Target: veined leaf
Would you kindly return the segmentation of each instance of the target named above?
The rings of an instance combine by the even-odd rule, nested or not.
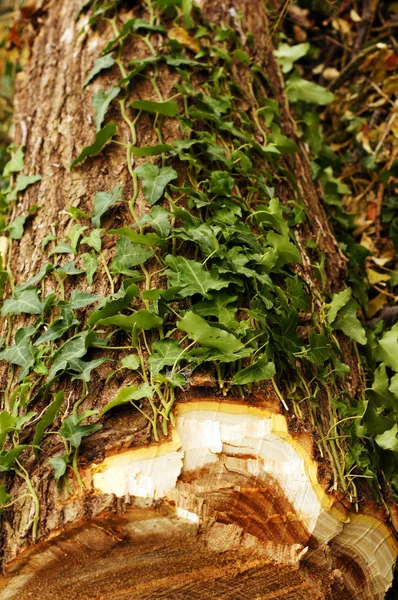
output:
[[[0,452],[0,472],[6,472],[10,470],[22,451],[29,447],[29,445],[19,445],[8,451],[2,450]]]
[[[79,447],[83,438],[97,431],[102,428],[102,424],[80,425],[84,419],[97,411],[86,411],[79,415],[74,413],[65,419],[64,420],[60,429],[59,430],[59,434],[75,448]]]
[[[92,230],[89,235],[90,236],[85,237],[81,240],[81,244],[87,244],[91,247],[97,252],[100,252],[102,244],[101,239],[101,233],[102,229],[96,229]]]
[[[110,103],[119,95],[121,88],[116,86],[113,86],[106,92],[100,89],[97,92],[93,97],[92,100],[93,107],[95,111],[95,116],[94,121],[97,133],[100,130],[107,111]]]
[[[41,180],[43,178],[39,175],[33,175],[29,176],[22,174],[18,175],[14,189],[6,194],[6,202],[10,202],[16,199],[18,194],[28,188],[28,187]]]
[[[43,303],[39,300],[37,289],[27,289],[16,294],[14,298],[5,300],[1,310],[1,316],[3,317],[9,314],[19,315],[20,314],[41,314],[43,310]]]
[[[95,140],[93,144],[85,147],[80,153],[76,159],[71,163],[70,170],[71,170],[78,164],[84,161],[86,157],[93,156],[99,154],[106,143],[110,141],[117,131],[117,127],[116,123],[109,123],[102,128],[96,135]]]
[[[145,157],[158,155],[164,152],[169,152],[174,150],[173,146],[166,144],[158,144],[156,145],[139,147],[135,146],[131,146],[131,151],[134,157]]]
[[[275,375],[276,371],[274,363],[269,361],[267,357],[263,356],[254,363],[246,368],[241,370],[236,373],[231,382],[232,385],[245,385],[250,383],[268,380]]]
[[[85,81],[84,80],[83,88],[85,88],[92,80],[95,76],[103,70],[108,69],[114,65],[115,61],[111,54],[106,54],[94,60],[94,64]]]
[[[97,257],[94,251],[91,251],[91,253],[82,253],[81,257],[84,263],[87,280],[90,285],[93,283],[93,279],[94,275],[97,271],[98,263]]]
[[[103,306],[95,310],[89,317],[87,322],[90,327],[96,324],[100,319],[104,319],[115,315],[119,312],[129,307],[132,301],[139,293],[139,289],[137,285],[131,283],[126,290],[120,290],[115,298],[106,302]]]
[[[272,52],[277,58],[278,62],[281,67],[283,73],[288,73],[293,67],[294,62],[305,56],[308,52],[310,48],[310,45],[307,41],[306,43],[302,43],[291,46],[285,43],[280,43],[277,49]]]
[[[130,354],[122,359],[121,362],[121,368],[125,368],[136,371],[135,370],[139,369],[140,365],[140,360],[138,356],[134,354]]]
[[[275,232],[272,231],[267,234],[267,241],[278,253],[278,257],[277,261],[276,266],[280,267],[287,263],[291,262],[301,264],[301,257],[300,253],[298,249],[294,244]]]
[[[345,306],[339,310],[337,316],[332,325],[333,329],[341,330],[349,337],[355,340],[360,344],[365,345],[367,340],[366,333],[357,316],[357,310],[358,304],[352,297]]]
[[[138,110],[143,110],[147,112],[160,114],[164,116],[173,117],[178,114],[178,105],[173,101],[158,102],[154,101],[144,100],[137,100],[131,103],[131,107]]]
[[[110,267],[111,273],[130,275],[134,274],[131,268],[142,264],[152,257],[154,253],[153,250],[148,249],[134,243],[123,237],[117,241],[116,248],[116,253]]]
[[[112,229],[107,232],[109,234],[118,235],[118,236],[126,238],[135,244],[151,247],[161,244],[162,240],[155,234],[140,234],[133,230],[126,227],[118,229]]]
[[[112,360],[114,360],[108,357],[101,357],[90,361],[84,361],[80,359],[74,359],[69,362],[68,372],[72,371],[74,373],[72,377],[72,381],[76,380],[80,380],[84,381],[88,383],[91,378],[91,371],[95,369],[105,362]]]
[[[178,360],[184,356],[183,351],[179,344],[176,340],[168,339],[164,339],[157,342],[153,343],[152,348],[157,351],[148,358],[148,364],[150,368],[152,375],[157,375],[164,367],[168,366],[172,367]]]
[[[340,293],[335,293],[330,304],[326,305],[326,316],[327,322],[331,325],[335,320],[340,309],[346,305],[350,299],[352,295],[352,288],[347,288]]]
[[[182,287],[178,295],[183,298],[198,293],[207,298],[210,297],[209,290],[218,290],[228,286],[230,282],[221,280],[214,274],[207,271],[202,264],[194,260],[190,260],[183,257],[175,257],[171,255],[166,255],[165,262],[170,268],[165,272],[168,276],[170,286],[177,286]]]
[[[154,229],[160,238],[164,239],[167,238],[170,233],[171,228],[169,219],[170,215],[169,211],[168,211],[161,206],[154,206],[150,212],[145,214],[135,223],[134,227],[140,227],[144,225],[148,225]]]
[[[54,476],[57,484],[60,478],[65,474],[69,461],[69,457],[67,453],[62,456],[50,458],[49,462],[55,471]]]
[[[206,348],[212,348],[220,351],[226,354],[232,354],[244,348],[243,344],[233,335],[215,326],[211,326],[201,317],[189,310],[184,317],[177,323],[177,327],[188,334],[188,337]]]
[[[77,310],[89,305],[102,299],[102,296],[95,295],[85,292],[81,292],[77,289],[74,289],[71,294],[70,299],[70,305],[72,310]]]
[[[91,221],[96,228],[100,228],[100,221],[103,214],[114,204],[120,200],[123,190],[123,186],[115,186],[111,191],[101,192],[96,193],[94,200],[94,206],[93,213]]]
[[[123,329],[130,330],[136,329],[139,330],[150,330],[159,326],[163,323],[163,319],[145,309],[141,309],[131,315],[118,315],[98,320],[97,323],[100,325],[114,325]]]
[[[82,332],[64,343],[54,356],[54,360],[49,372],[49,379],[50,381],[61,371],[65,370],[68,366],[70,362],[76,359],[81,358],[85,355],[93,337],[93,334],[87,331]]]
[[[152,398],[154,393],[152,388],[149,384],[145,383],[139,388],[136,386],[132,386],[126,387],[121,389],[115,398],[107,404],[101,412],[99,417],[101,417],[107,412],[111,409],[115,407],[146,398]]]
[[[168,183],[177,178],[177,172],[171,167],[159,167],[151,163],[147,162],[135,169],[135,171],[141,179],[146,200],[151,206],[157,202],[161,198]]]

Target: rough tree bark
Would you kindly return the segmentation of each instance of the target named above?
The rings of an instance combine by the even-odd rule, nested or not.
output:
[[[80,452],[80,469],[85,490],[58,491],[48,460],[32,461],[28,468],[41,504],[37,543],[33,545],[28,528],[31,500],[22,501],[4,511],[2,522],[4,575],[0,581],[0,600],[124,598],[132,599],[227,598],[345,599],[381,600],[390,585],[397,546],[383,511],[368,500],[357,515],[346,498],[330,490],[330,467],[317,451],[313,431],[306,419],[299,423],[284,409],[271,386],[264,384],[262,391],[245,399],[220,398],[210,384],[194,384],[178,396],[175,411],[176,427],[156,444],[145,419],[132,410],[108,418],[103,429],[87,439]],[[71,173],[68,165],[93,136],[91,93],[81,87],[101,49],[113,35],[110,25],[93,31],[87,25],[87,15],[74,19],[81,0],[60,0],[47,3],[34,18],[31,58],[19,77],[15,101],[14,138],[17,145],[25,143],[26,173],[41,173],[42,181],[24,194],[18,215],[37,203],[41,209],[28,225],[21,242],[13,242],[12,269],[18,284],[37,272],[44,260],[40,245],[54,223],[59,239],[70,226],[70,216],[61,211],[72,205],[90,212],[94,193],[123,183],[127,198],[132,186],[122,147],[113,145]],[[294,124],[288,112],[283,85],[268,36],[266,8],[261,0],[228,0],[222,3],[209,1],[200,4],[212,23],[222,23],[254,34],[257,61],[269,77],[281,109],[282,132],[294,139]],[[344,264],[323,211],[318,190],[311,181],[305,148],[285,160],[286,169],[293,173],[306,204],[310,225],[302,225],[299,241],[314,238],[325,253],[330,290],[338,291],[344,278]],[[115,379],[105,386],[106,367],[90,385],[83,409],[102,408],[126,382]],[[172,96],[173,74],[162,67],[159,84],[165,98]],[[125,214],[118,208],[108,218],[105,228],[123,225]],[[107,277],[99,275],[91,292],[109,294]],[[79,396],[78,385],[66,382],[66,396],[73,403]],[[50,439],[44,448],[47,456],[59,455],[60,443]],[[144,82],[135,87],[133,98],[152,97]],[[24,494],[25,487],[17,478],[9,486],[15,498]],[[350,384],[354,394],[359,384],[353,357]],[[156,143],[151,132],[139,131],[142,144]],[[301,273],[311,285],[311,265],[304,261]],[[169,143],[178,133],[170,125],[163,135]],[[289,199],[287,187],[281,181],[278,192],[281,199]],[[109,86],[115,79],[113,70],[101,78]],[[140,56],[141,46],[133,42],[130,56]],[[128,131],[120,122],[119,138],[128,140]],[[139,214],[145,210],[141,196],[136,207]],[[113,255],[113,247],[104,249],[107,261]],[[117,109],[112,109],[112,120],[121,121]],[[121,13],[124,21],[131,16],[131,8]],[[238,11],[244,16],[241,24],[233,18]],[[8,377],[4,366],[2,386]],[[24,321],[15,319],[14,330]]]

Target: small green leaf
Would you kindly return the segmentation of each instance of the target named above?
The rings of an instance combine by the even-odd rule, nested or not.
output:
[[[43,310],[43,304],[39,299],[37,290],[28,289],[16,294],[14,298],[10,299],[4,301],[1,311],[2,318],[8,314],[20,315],[18,314],[41,314]]]
[[[87,350],[92,338],[92,333],[85,331],[82,333],[78,334],[64,343],[55,354],[53,363],[51,366],[49,374],[49,380],[51,381],[60,371],[64,371],[68,366],[70,362],[76,359],[81,358],[87,353]]]
[[[107,404],[101,412],[99,417],[101,417],[107,412],[111,409],[115,407],[146,398],[152,398],[154,393],[152,388],[149,384],[145,383],[139,388],[136,386],[132,386],[126,387],[121,389],[115,398]]]
[[[94,60],[94,65],[89,74],[84,82],[83,87],[84,88],[90,83],[95,76],[103,70],[108,69],[114,65],[115,61],[111,54],[106,54]]]
[[[188,337],[204,347],[218,350],[225,354],[232,354],[244,348],[243,344],[233,335],[220,328],[209,324],[201,317],[189,310],[184,317],[177,324],[178,329],[186,332]]]
[[[141,165],[134,170],[141,179],[146,200],[151,206],[157,202],[161,198],[168,183],[177,178],[177,172],[171,167],[160,167],[148,162]]]
[[[59,430],[59,434],[75,448],[79,447],[83,438],[92,434],[102,428],[102,424],[81,425],[81,422],[90,414],[97,412],[98,411],[87,411],[79,415],[74,413],[65,419],[64,420],[60,429]]]
[[[285,43],[280,43],[277,49],[272,52],[277,57],[279,65],[280,65],[283,73],[288,73],[293,67],[293,63],[305,56],[308,52],[310,48],[310,44],[306,42],[307,43],[302,43],[291,46]]]
[[[147,112],[159,114],[170,117],[175,117],[178,113],[178,105],[173,101],[158,102],[146,100],[137,100],[131,103],[131,107],[138,110],[143,110]]]
[[[365,345],[367,340],[366,333],[357,316],[357,311],[358,303],[352,297],[345,306],[339,310],[338,314],[332,325],[333,329],[341,330],[349,337],[353,339],[362,345]]]
[[[106,92],[100,89],[97,92],[93,97],[92,100],[93,107],[95,111],[95,116],[94,121],[96,129],[96,132],[100,131],[103,122],[110,103],[119,95],[121,88],[116,86],[113,86]]]
[[[91,253],[82,253],[81,257],[84,263],[87,280],[90,285],[93,283],[93,277],[97,270],[98,265],[98,261],[94,251],[91,251]]]
[[[76,289],[74,289],[71,294],[70,299],[70,305],[72,310],[77,310],[89,305],[102,299],[102,296],[95,295],[85,292],[81,292]]]
[[[89,229],[88,228],[87,226],[82,226],[76,223],[77,224],[73,224],[69,231],[68,236],[73,253],[76,254],[77,252],[77,246],[80,238],[85,230]]]
[[[10,470],[22,451],[29,447],[29,445],[20,445],[15,447],[11,450],[7,452],[8,451],[2,450],[0,452],[0,472],[6,472]]]
[[[289,78],[286,83],[286,90],[289,101],[293,103],[300,101],[315,105],[326,105],[331,103],[334,99],[334,94],[323,87],[307,80],[303,79],[295,71]]]
[[[102,230],[97,228],[97,229],[92,230],[89,235],[89,236],[82,238],[81,243],[82,244],[86,244],[93,248],[96,252],[100,252],[101,250],[102,245],[101,238],[101,232]]]
[[[61,406],[64,399],[64,391],[59,391],[54,397],[53,402],[49,405],[41,418],[37,424],[35,430],[35,432],[32,443],[36,457],[38,457],[38,451],[37,446],[39,446],[44,434],[46,428],[53,424],[55,417]]]
[[[62,242],[56,246],[50,253],[49,256],[53,255],[54,254],[70,254],[74,253],[70,245],[65,242]]]
[[[115,186],[111,191],[103,192],[99,192],[95,194],[94,203],[93,215],[91,220],[95,228],[99,228],[101,218],[111,206],[120,200],[123,190],[123,186]]]
[[[73,276],[78,275],[84,272],[84,270],[77,267],[74,260],[70,261],[68,261],[61,265],[57,268],[58,273],[64,276]]]
[[[47,262],[43,264],[39,272],[26,282],[25,283],[15,287],[15,294],[17,295],[24,290],[29,289],[27,288],[33,287],[37,284],[41,282],[45,275],[53,270],[54,266],[52,263]]]
[[[0,507],[5,505],[11,500],[12,496],[12,495],[7,493],[5,485],[0,485]]]
[[[218,196],[230,196],[235,183],[234,179],[225,171],[213,171],[211,177],[210,188],[210,192]]]
[[[106,233],[110,234],[117,235],[121,237],[126,238],[135,244],[140,245],[151,247],[157,246],[161,244],[162,240],[155,234],[140,234],[133,230],[126,227],[118,229],[111,229]]]
[[[292,262],[293,263],[301,264],[301,256],[299,251],[297,247],[282,236],[274,232],[269,232],[266,239],[269,245],[273,247],[278,253],[278,257],[276,265],[278,267],[283,266],[284,264]]]
[[[398,425],[396,422],[393,427],[381,434],[375,436],[375,440],[379,447],[385,450],[389,450],[394,452],[398,452],[398,440],[397,436],[398,430]]]
[[[135,370],[139,369],[140,365],[140,360],[138,356],[134,354],[130,354],[121,360],[121,364],[122,368],[126,368],[131,370]]]
[[[54,471],[54,475],[57,485],[60,478],[65,475],[67,467],[69,462],[69,457],[67,453],[62,456],[56,457],[49,459],[49,464],[53,467]]]
[[[129,307],[133,299],[139,295],[139,287],[135,284],[130,284],[126,290],[122,289],[118,292],[117,297],[113,297],[114,299],[108,301],[101,307],[95,310],[89,317],[87,323],[91,327],[97,323],[100,319],[104,319],[115,315],[119,312]]]
[[[163,239],[167,238],[170,233],[171,228],[169,219],[170,215],[169,211],[168,211],[161,206],[154,206],[150,212],[145,214],[135,223],[134,227],[140,227],[144,225],[148,225],[154,229],[159,236]]]
[[[26,220],[29,215],[27,212],[26,214],[16,217],[13,222],[9,224],[6,230],[9,230],[10,238],[15,240],[19,240],[22,238],[24,231],[24,227]]]
[[[123,237],[117,241],[116,248],[116,254],[110,266],[111,273],[129,275],[134,273],[131,269],[132,267],[140,265],[146,262],[155,252],[134,243]]]
[[[326,319],[329,324],[332,325],[337,316],[337,313],[347,304],[350,299],[352,295],[352,288],[347,288],[341,292],[334,294],[331,302],[325,306],[326,312]]]
[[[155,145],[138,147],[136,146],[131,146],[131,151],[134,157],[142,157],[155,156],[163,153],[164,152],[169,152],[174,150],[173,146],[166,144],[159,144]]]
[[[170,286],[182,287],[178,295],[183,298],[199,293],[206,298],[210,298],[209,290],[218,290],[228,286],[230,282],[219,279],[217,275],[206,270],[202,264],[194,260],[190,260],[183,257],[175,257],[171,255],[166,255],[165,260],[166,264],[170,267],[165,273],[167,274]]]
[[[141,309],[131,315],[118,315],[98,320],[98,325],[108,325],[106,326],[114,325],[123,329],[130,330],[136,329],[139,330],[150,330],[160,326],[163,322],[163,319],[145,309]]]
[[[99,154],[106,143],[110,141],[117,131],[117,127],[116,123],[109,123],[102,128],[96,135],[95,140],[93,144],[85,147],[83,149],[75,160],[71,163],[70,170],[72,170],[78,164],[84,161],[87,157],[92,156]]]
[[[5,164],[3,172],[3,178],[8,179],[12,173],[16,173],[22,171],[24,167],[24,157],[23,146],[20,146],[12,156],[10,160]]]
[[[84,361],[80,359],[75,359],[69,362],[68,372],[72,371],[74,373],[71,380],[80,380],[84,381],[88,383],[91,378],[91,371],[95,369],[105,362],[112,360],[114,360],[108,357],[102,357],[89,361]]]
[[[11,192],[7,193],[6,198],[7,202],[12,202],[10,201],[16,200],[18,194],[28,188],[28,187],[41,180],[43,178],[39,175],[35,175],[27,176],[23,174],[19,174],[14,188]]]
[[[269,361],[267,357],[263,356],[254,363],[246,368],[241,370],[236,373],[231,382],[232,385],[245,385],[250,383],[268,380],[275,375],[276,371],[274,363]]]

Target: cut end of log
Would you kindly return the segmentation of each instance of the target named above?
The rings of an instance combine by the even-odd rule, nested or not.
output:
[[[387,526],[375,517],[349,512],[324,490],[317,477],[317,465],[306,448],[289,434],[284,417],[241,403],[220,403],[211,401],[177,405],[176,424],[171,441],[109,457],[91,468],[94,496],[114,495],[127,501],[123,514],[102,513],[93,519],[76,523],[27,551],[12,562],[0,586],[0,600],[98,598],[160,599],[205,598],[219,599],[256,598],[382,600],[392,581],[397,545]]]

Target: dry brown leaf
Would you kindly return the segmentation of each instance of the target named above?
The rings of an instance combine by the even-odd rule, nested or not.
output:
[[[185,29],[179,26],[173,26],[168,32],[168,36],[170,39],[174,39],[184,46],[196,53],[200,51],[200,45],[198,41],[191,37]]]
[[[368,307],[367,307],[366,311],[366,315],[368,319],[372,318],[383,306],[387,304],[388,299],[387,295],[383,293],[379,293],[376,297],[369,301]]]

